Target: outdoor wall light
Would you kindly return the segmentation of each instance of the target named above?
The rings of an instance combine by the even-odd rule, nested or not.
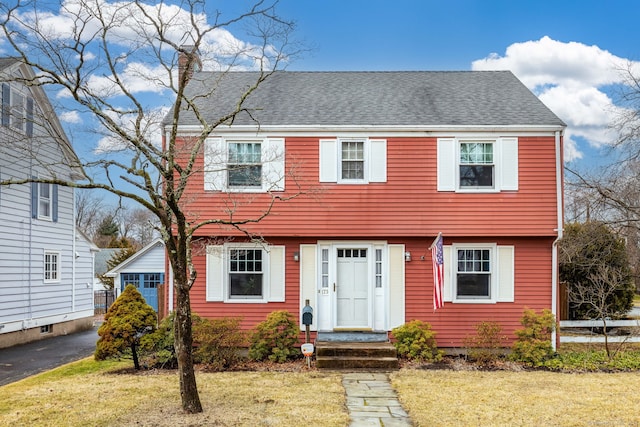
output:
[[[299,260],[299,252],[294,252],[293,254],[293,258],[295,262],[298,262]]]
[[[411,260],[411,253],[408,251],[404,253],[405,260],[406,262],[410,262]]]

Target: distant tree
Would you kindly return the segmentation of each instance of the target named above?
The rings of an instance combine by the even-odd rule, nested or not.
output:
[[[565,233],[559,247],[560,251],[559,268],[560,280],[568,285],[571,319],[597,318],[619,318],[632,308],[635,287],[624,240],[620,238],[604,223],[592,222],[568,224],[565,228]]]
[[[137,346],[142,335],[153,331],[157,325],[157,317],[153,308],[148,305],[140,293],[134,285],[128,285],[123,292],[110,307],[105,316],[104,322],[98,330],[99,339],[97,342],[94,356],[96,360],[102,360],[119,355],[130,349],[133,357],[135,369],[139,370],[140,368],[137,352]]]
[[[157,219],[149,209],[140,208],[138,209],[123,209],[121,212],[121,229],[120,234],[133,244],[134,247],[141,248],[152,242],[156,238],[160,237],[159,228]]]
[[[102,199],[97,197],[95,193],[89,190],[78,190],[76,193],[75,207],[76,211],[76,226],[88,236],[94,236],[102,218],[105,210],[105,206]]]
[[[99,225],[94,236],[94,242],[97,246],[102,248],[109,247],[110,243],[117,239],[119,236],[119,226],[115,219],[115,217],[113,214],[109,214],[104,216]]]
[[[136,253],[135,249],[131,247],[125,247],[121,250],[116,252],[106,261],[107,269],[105,273],[111,270],[117,266]],[[99,279],[107,289],[114,289],[114,277],[109,277],[104,274],[98,276]]]

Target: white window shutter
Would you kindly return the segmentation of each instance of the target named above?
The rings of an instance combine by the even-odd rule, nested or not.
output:
[[[285,185],[285,138],[272,138],[264,141],[262,145],[263,179],[263,186],[266,191],[284,191]]]
[[[318,310],[316,297],[317,293],[317,280],[318,276],[317,265],[317,245],[305,244],[307,245],[300,245],[300,256],[299,260],[300,270],[300,317],[299,321],[301,330],[307,329],[302,323],[302,309],[305,305],[305,301],[308,300],[310,305],[314,311],[312,324],[310,330],[317,331],[317,322]]]
[[[401,244],[388,244],[389,264],[389,330],[402,325],[406,322],[405,315],[405,246]]]
[[[268,249],[269,268],[268,293],[268,301],[273,302],[285,302],[285,246],[270,246]]]
[[[453,261],[452,252],[452,246],[443,246],[443,259],[444,281],[443,301],[448,302],[453,301],[453,282],[452,278],[453,270],[452,259]]]
[[[515,191],[518,190],[518,138],[502,138],[500,142],[501,143],[499,165],[501,173],[499,186],[499,190]]]
[[[497,282],[498,292],[496,300],[499,302],[514,302],[514,246],[498,246],[497,251]]]
[[[224,249],[222,245],[217,245],[213,246],[207,246],[206,251],[206,301],[223,301],[224,277]]]
[[[369,140],[369,182],[387,182],[387,140]]]
[[[450,138],[439,138],[437,141],[437,191],[455,191],[456,187],[456,175],[457,171],[456,150],[456,144],[454,139]]]
[[[225,187],[226,155],[225,145],[222,138],[206,138],[204,146],[204,191],[223,191]]]
[[[338,171],[337,140],[319,140],[319,182],[337,182],[338,176]]]

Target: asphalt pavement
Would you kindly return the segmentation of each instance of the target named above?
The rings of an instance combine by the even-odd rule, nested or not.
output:
[[[97,335],[98,323],[93,329],[86,331],[71,334],[52,337],[29,343],[6,348],[0,349],[0,386],[8,384],[80,359],[90,356],[94,353],[99,336]]]

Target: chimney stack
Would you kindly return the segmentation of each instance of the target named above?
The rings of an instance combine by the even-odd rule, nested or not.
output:
[[[202,64],[199,52],[195,45],[184,45],[180,47],[178,59],[178,81],[181,82],[184,74],[186,73],[186,79],[185,83],[189,81],[194,72],[199,72],[202,68]]]

